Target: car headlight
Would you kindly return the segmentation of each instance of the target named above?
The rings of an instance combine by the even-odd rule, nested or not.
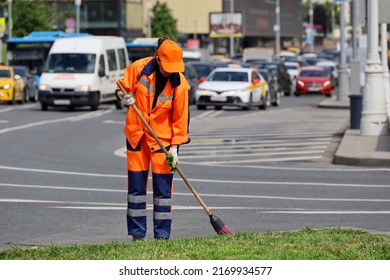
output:
[[[199,89],[197,92],[200,94],[208,94],[208,91],[205,89]]]
[[[47,85],[43,84],[40,84],[39,86],[39,90],[42,91],[49,91],[50,89]]]
[[[304,82],[300,80],[298,80],[297,83],[298,84],[303,87],[305,86]]]
[[[332,83],[330,81],[326,81],[323,85],[323,87],[326,87],[330,85]]]
[[[77,87],[76,87],[75,91],[84,92],[89,92],[90,90],[90,85],[82,85]]]
[[[4,84],[4,89],[8,89],[12,86],[10,84],[6,84],[5,86]]]

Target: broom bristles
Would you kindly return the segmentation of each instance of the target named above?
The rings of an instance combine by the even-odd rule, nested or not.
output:
[[[233,233],[231,229],[229,227],[225,225],[218,233],[218,235],[223,235],[227,234],[232,235]]]
[[[210,222],[212,225],[214,229],[217,233],[219,235],[229,234],[233,234],[232,230],[226,225],[225,225],[221,219],[216,216],[212,215],[210,215]]]

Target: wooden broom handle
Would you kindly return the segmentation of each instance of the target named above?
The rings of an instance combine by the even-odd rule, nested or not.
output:
[[[212,214],[211,210],[210,210],[196,191],[195,189],[177,164],[176,169],[179,174],[182,178],[190,190],[201,205],[208,216],[211,216]],[[153,130],[147,122],[135,104],[131,105],[131,106],[134,110],[145,126],[163,151],[168,157],[169,153],[166,149]],[[116,83],[120,89],[124,94],[128,94],[119,81],[116,82]]]

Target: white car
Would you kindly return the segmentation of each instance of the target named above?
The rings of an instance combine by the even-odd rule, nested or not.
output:
[[[292,83],[291,86],[292,89],[290,90],[294,93],[295,93],[297,77],[299,76],[300,68],[300,64],[297,62],[286,61],[284,63],[291,78]]]
[[[327,60],[323,60],[325,61],[320,61],[316,63],[316,66],[322,67],[326,67],[330,68],[332,72],[333,78],[336,82],[337,84],[338,78],[338,64],[336,62]]]
[[[265,110],[267,106],[267,93],[263,91],[262,82],[264,79],[256,70],[249,68],[216,68],[207,77],[205,82],[199,84],[198,88],[195,94],[197,108],[201,110],[206,108],[208,106],[213,106],[217,109],[222,109],[223,106],[231,106],[240,107],[248,110],[255,106]]]
[[[290,75],[291,79],[296,79],[298,77],[300,69],[300,64],[297,62],[292,62],[286,61],[288,62],[284,62],[285,67],[286,65],[287,70]]]

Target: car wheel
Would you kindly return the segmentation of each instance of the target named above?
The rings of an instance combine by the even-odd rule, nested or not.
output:
[[[246,110],[251,110],[253,106],[253,99],[252,94],[251,92],[248,103],[247,102],[247,106],[245,106],[241,109]]]
[[[295,95],[295,96],[300,97],[300,94],[296,92]]]
[[[21,91],[21,99],[19,101],[20,104],[24,104],[25,103],[27,98],[27,94],[25,90],[24,89],[22,93]]]
[[[12,104],[15,104],[16,100],[15,91],[15,89],[12,94],[12,100],[8,103]]]
[[[266,104],[268,108],[269,107],[271,106],[271,94],[267,92]]]
[[[195,104],[196,100],[195,99],[195,93],[193,92],[189,92],[189,105],[191,105]]]
[[[200,110],[205,110],[206,108],[206,106],[204,105],[197,105],[197,109]]]
[[[34,94],[31,98],[30,96],[30,101],[33,102],[37,102],[38,100],[38,91],[36,90],[34,90]]]
[[[274,106],[280,106],[281,102],[281,92],[280,91],[276,92],[275,100],[272,102],[273,107]]]
[[[268,105],[270,102],[270,96],[267,92],[266,95],[265,100],[263,97],[262,99],[263,103],[259,106],[259,110],[260,109],[266,110]]]
[[[119,100],[115,101],[115,106],[117,110],[122,110],[124,108],[124,104],[120,101]]]
[[[221,110],[222,108],[222,106],[215,106],[215,110]]]
[[[331,98],[331,94],[326,94],[327,99],[328,98]]]
[[[44,103],[41,103],[41,110],[43,111],[47,111],[48,109],[48,105]]]

